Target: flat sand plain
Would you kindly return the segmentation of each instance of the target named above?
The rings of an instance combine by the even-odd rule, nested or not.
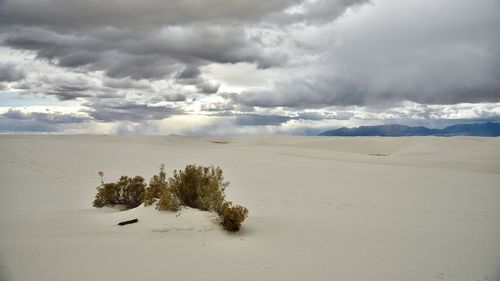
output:
[[[0,140],[0,281],[143,280],[327,280],[360,281],[415,280],[500,281],[500,138],[449,137],[359,138],[270,136],[254,137],[108,136],[88,135],[1,135]],[[142,175],[148,180],[164,162],[168,173],[191,163],[220,166],[231,184],[227,190],[227,199],[248,207],[250,214],[239,234],[229,234],[220,229],[213,214],[185,208],[178,213],[160,212],[151,207],[141,207],[121,212],[111,208],[97,209],[90,207],[99,182],[98,171],[104,171],[106,181],[114,181],[121,175]],[[119,227],[116,222],[137,217],[140,223]]]

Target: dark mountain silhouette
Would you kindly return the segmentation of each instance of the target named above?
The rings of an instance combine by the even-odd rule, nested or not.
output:
[[[450,126],[443,129],[430,129],[422,126],[414,127],[403,125],[393,124],[389,125],[369,126],[363,126],[355,128],[348,128],[344,127],[339,129],[326,131],[320,134],[320,136],[395,136],[393,137],[402,136],[478,136],[489,137],[500,136],[500,123],[486,122],[487,123],[462,124]]]

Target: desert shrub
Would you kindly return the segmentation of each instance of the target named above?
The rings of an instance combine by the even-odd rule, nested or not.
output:
[[[143,201],[146,205],[151,205],[158,197],[157,210],[178,211],[182,205],[206,211],[211,211],[215,212],[219,215],[221,224],[224,229],[228,231],[235,232],[239,231],[242,223],[248,215],[248,209],[238,205],[233,206],[231,202],[225,202],[225,189],[230,183],[225,181],[222,173],[222,169],[212,166],[208,167],[193,165],[186,166],[184,170],[174,171],[172,177],[167,180],[164,170],[164,165],[161,165],[159,174],[152,177],[148,186],[144,182],[144,178],[137,176],[133,178],[123,176],[115,183],[104,183],[103,178],[103,173],[99,172],[101,179],[101,185],[97,188],[98,192],[93,203],[94,207],[102,207],[108,205],[124,204],[127,209],[138,207]]]
[[[93,207],[103,207],[107,205],[112,205],[123,204],[127,209],[133,208],[138,206],[142,203],[144,192],[146,186],[144,182],[144,178],[138,176],[131,178],[126,176],[122,176],[116,183],[104,183],[102,179],[102,172],[100,172],[101,180],[101,184],[98,188],[98,192],[93,203]]]
[[[171,191],[167,189],[167,190],[164,191],[160,197],[158,202],[157,207],[158,210],[171,211],[178,211],[180,208],[180,203],[178,199]]]
[[[140,176],[135,176],[134,178],[130,178],[125,176],[122,176],[119,181],[119,185],[122,191],[122,202],[128,209],[137,207],[142,204],[145,190],[146,186],[144,178]]]
[[[230,183],[225,182],[220,168],[198,166],[194,165],[187,165],[184,170],[174,171],[174,175],[169,180],[169,186],[172,192],[179,200],[182,205],[184,205],[206,211],[214,211],[221,206],[224,201],[225,195],[225,189]]]
[[[99,208],[103,207],[107,205],[111,205],[120,204],[120,190],[116,184],[117,183],[102,183],[98,188],[98,192],[93,203],[93,206]]]
[[[231,202],[225,202],[218,208],[217,212],[220,217],[221,223],[224,229],[228,231],[235,232],[239,231],[242,223],[248,215],[248,210],[240,205],[233,206]]]
[[[159,199],[162,194],[168,187],[166,176],[166,174],[164,170],[164,166],[163,163],[160,167],[160,171],[158,175],[154,175],[151,179],[148,186],[145,191],[143,201],[144,199],[145,206],[152,205],[157,197]]]

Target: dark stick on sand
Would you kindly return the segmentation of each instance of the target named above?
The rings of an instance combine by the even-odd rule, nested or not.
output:
[[[120,222],[117,224],[121,226],[128,224],[130,224],[138,222],[138,219],[133,219],[131,220]]]

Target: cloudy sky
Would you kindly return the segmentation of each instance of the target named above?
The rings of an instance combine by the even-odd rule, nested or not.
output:
[[[299,134],[316,134],[336,127],[394,123],[440,127],[456,123],[500,120],[500,0],[275,0],[259,1],[237,0],[85,0],[0,0],[0,132],[147,134]]]

